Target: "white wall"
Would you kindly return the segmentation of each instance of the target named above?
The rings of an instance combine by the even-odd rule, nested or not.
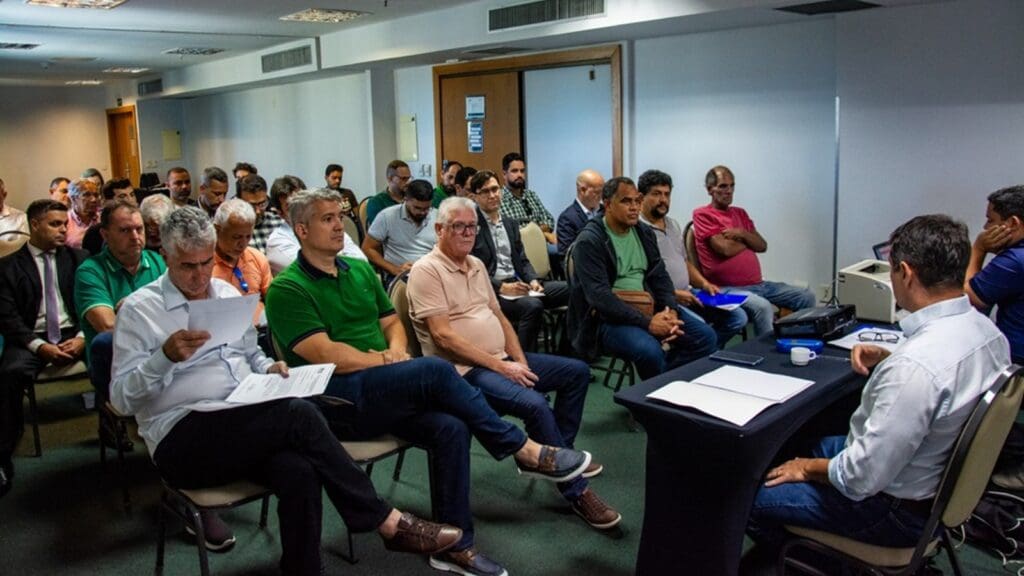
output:
[[[527,163],[527,183],[529,188],[537,192],[544,204],[556,219],[562,210],[572,202],[575,196],[575,179],[579,172],[587,168],[596,170],[607,179],[612,178],[612,122],[610,65],[578,66],[527,71],[523,73],[524,126],[524,150]],[[594,80],[590,79],[590,72],[594,72]]]
[[[974,236],[984,222],[985,196],[998,188],[1024,182],[1024,38],[1019,32],[1024,19],[1024,3],[1011,0],[981,0],[886,10],[871,10],[844,16],[837,23],[838,91],[841,98],[841,186],[839,263],[850,264],[869,255],[871,244],[885,240],[894,228],[914,215],[942,211],[966,222]]]
[[[151,100],[136,101],[136,111],[140,137],[139,141],[140,147],[141,173],[156,172],[162,183],[169,168],[184,164],[187,156],[186,143],[182,137],[181,141],[181,159],[165,159],[163,143],[163,131],[173,131],[183,135],[185,128],[183,110],[183,101],[173,99]]]
[[[436,149],[434,119],[433,86],[433,65],[413,67],[394,70],[396,113],[398,117],[411,115],[417,118],[417,132],[418,162],[408,162],[414,178],[424,178],[433,182],[437,182],[436,167]]]
[[[58,175],[74,179],[86,168],[96,167],[108,178],[110,161],[105,109],[105,93],[102,88],[82,87],[29,87],[5,86],[0,101],[0,175],[9,194],[7,202],[21,210],[33,200],[46,197],[50,181]]]
[[[323,171],[327,164],[335,162],[345,166],[344,185],[354,190],[361,197],[374,192],[373,144],[370,129],[369,81],[364,73],[200,97],[183,102],[183,144],[186,155],[183,164],[193,172],[194,189],[198,187],[198,175],[205,166],[217,165],[229,171],[238,160],[254,163],[269,184],[277,177],[287,173],[299,176],[310,186],[324,186]]]
[[[644,170],[656,168],[672,174],[674,187],[671,215],[685,225],[695,207],[709,203],[703,183],[706,170],[719,163],[731,167],[736,177],[735,205],[746,208],[770,246],[760,259],[766,278],[820,287],[831,275],[831,243],[834,166],[834,27],[829,19],[810,22],[636,41],[634,45],[633,93],[634,159],[635,179]]]

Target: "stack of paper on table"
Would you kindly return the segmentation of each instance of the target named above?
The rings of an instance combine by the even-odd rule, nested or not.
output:
[[[795,378],[752,369],[729,366],[724,366],[699,377],[693,382],[675,381],[647,395],[647,397],[677,405],[694,408],[709,415],[743,426],[758,414],[772,405],[784,402],[812,385],[815,381]]]

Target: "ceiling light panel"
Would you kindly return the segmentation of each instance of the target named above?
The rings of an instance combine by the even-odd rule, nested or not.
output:
[[[314,23],[344,23],[371,14],[367,12],[339,9],[311,8],[288,15],[279,18],[283,21],[288,21]]]
[[[225,49],[204,47],[180,47],[164,51],[163,54],[174,55],[203,56],[207,56],[217,54],[225,51]]]
[[[128,0],[24,0],[27,5],[43,6],[61,8],[76,8],[109,9],[116,8]]]
[[[64,85],[79,86],[92,86],[104,84],[102,80],[72,80],[70,81],[66,81]]]
[[[119,74],[138,74],[149,71],[149,68],[141,67],[111,67],[103,70],[104,73]]]

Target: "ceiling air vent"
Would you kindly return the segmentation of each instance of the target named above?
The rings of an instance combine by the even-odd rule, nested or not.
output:
[[[5,50],[30,50],[38,47],[39,44],[24,43],[4,42],[0,42],[0,49]]]
[[[778,8],[776,10],[810,16],[824,14],[830,14],[868,9],[880,7],[874,3],[857,0],[829,0],[825,1],[807,3]]]
[[[163,89],[162,82],[162,78],[158,78],[150,81],[138,82],[137,88],[138,96],[143,97],[154,94],[161,93]]]
[[[268,54],[261,56],[262,72],[265,74],[312,64],[312,47],[308,45]]]
[[[520,4],[489,10],[489,31],[496,31],[551,22],[561,21],[599,15],[604,15],[605,0],[538,0]]]

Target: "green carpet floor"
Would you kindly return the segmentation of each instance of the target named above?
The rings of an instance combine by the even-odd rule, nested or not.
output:
[[[130,515],[121,508],[120,476],[115,461],[100,466],[95,413],[84,411],[80,394],[90,388],[86,381],[47,384],[38,388],[42,425],[43,458],[32,458],[31,432],[28,428],[15,460],[17,474],[13,492],[0,501],[0,575],[152,575],[156,556],[158,481],[140,440],[129,458],[129,477],[133,507]],[[593,530],[576,517],[549,483],[519,478],[510,462],[495,462],[475,443],[472,452],[472,501],[479,549],[504,565],[512,576],[543,575],[632,575],[642,522],[645,433],[628,431],[628,413],[612,402],[612,391],[593,383],[588,396],[584,423],[576,445],[591,451],[605,466],[605,472],[591,482],[594,489],[624,515],[620,530],[603,533]],[[323,548],[327,574],[375,575],[392,574],[435,574],[420,557],[387,553],[376,535],[364,534],[354,538],[359,562],[352,566],[340,557],[346,546],[344,525],[325,497]],[[259,504],[254,503],[223,515],[235,531],[239,543],[228,553],[210,555],[213,574],[275,575],[280,548],[273,509],[267,531],[257,528]],[[399,483],[390,480],[394,459],[379,463],[372,474],[380,494],[395,506],[425,515],[429,513],[425,458],[421,451],[410,450]],[[179,524],[171,522],[164,575],[198,574],[197,553]],[[1005,574],[998,560],[966,547],[959,554],[968,575]],[[947,574],[951,573],[944,559],[938,564]],[[684,565],[674,573],[689,574]]]

